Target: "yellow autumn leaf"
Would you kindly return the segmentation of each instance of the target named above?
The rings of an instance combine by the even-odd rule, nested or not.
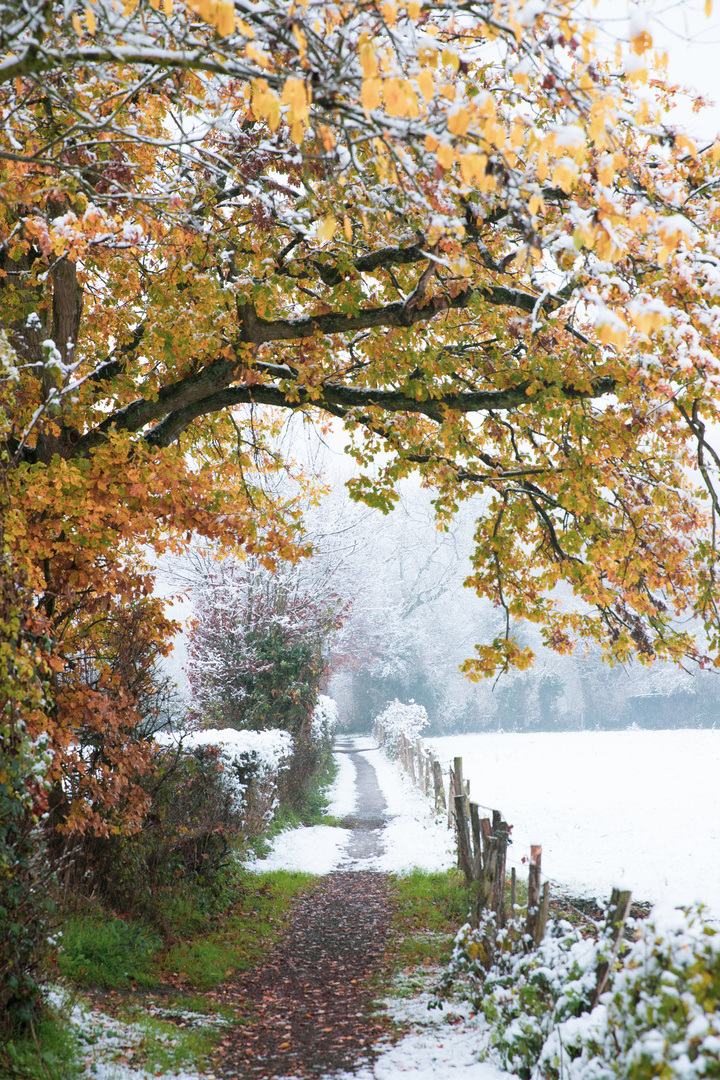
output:
[[[318,239],[324,242],[330,241],[335,233],[337,226],[337,221],[335,217],[331,215],[329,215],[318,225],[316,234]]]
[[[298,46],[298,50],[301,60],[305,58],[307,47],[307,40],[305,35],[301,28],[295,23],[293,25],[293,35]]]
[[[77,13],[73,13],[71,20],[73,28],[78,38],[82,38],[83,34],[81,22],[79,17]]]
[[[252,101],[253,112],[257,117],[266,119],[271,130],[275,131],[279,125],[280,121],[280,102],[273,92],[266,88],[268,84],[265,84],[265,89],[256,89]]]
[[[640,67],[626,74],[630,82],[647,83],[648,81],[648,72],[646,68]]]
[[[373,110],[379,107],[381,103],[381,80],[377,77],[363,80],[361,92],[361,97],[363,108],[368,115]]]
[[[381,12],[387,24],[390,26],[394,26],[397,16],[397,7],[394,3],[386,2],[381,6]]]
[[[459,58],[456,54],[447,49],[442,51],[441,59],[443,64],[447,66],[451,66],[456,72],[459,70],[460,63]]]
[[[601,317],[596,324],[601,343],[606,346],[612,344],[622,348],[626,343],[628,335],[628,329],[625,323],[621,319],[617,318],[611,320],[606,317]]]
[[[597,167],[597,173],[600,183],[605,186],[609,186],[612,182],[615,173],[613,160],[611,156],[607,155],[600,160]]]
[[[416,77],[416,83],[425,100],[429,102],[432,98],[434,93],[434,84],[432,72],[427,67],[420,71]]]
[[[374,50],[371,44],[367,43],[360,48],[360,57],[363,75],[365,79],[378,77],[378,68]]]
[[[641,55],[648,49],[652,47],[652,37],[648,31],[644,30],[633,38],[631,44],[636,54]]]
[[[486,159],[485,155],[481,156],[475,153],[463,154],[459,159],[461,174],[464,183],[469,184],[474,180],[479,179],[484,176]]]
[[[457,136],[466,134],[468,128],[470,119],[468,111],[462,107],[458,112],[448,117],[447,124],[450,133]]]
[[[265,69],[270,66],[270,61],[268,57],[255,46],[249,42],[245,45],[245,56],[247,59],[254,60],[261,67]]]
[[[706,17],[709,18],[712,13],[712,0],[705,0],[704,11]]]
[[[329,126],[325,125],[319,125],[318,132],[323,143],[323,147],[327,153],[330,153],[334,147],[335,143],[335,138],[333,133]]]
[[[558,163],[553,170],[552,177],[552,182],[553,186],[561,188],[564,192],[570,192],[575,182],[577,171],[573,164],[569,159],[565,158]]]
[[[383,86],[383,91],[388,115],[400,117],[408,115],[408,102],[404,86],[401,80],[393,79],[387,79]]]
[[[421,11],[420,4],[413,0],[408,4],[407,11],[408,15],[411,19],[415,20],[419,18]]]
[[[669,322],[668,317],[661,313],[656,311],[649,311],[648,310],[631,313],[631,318],[633,323],[641,333],[649,336],[655,330],[660,329]]]
[[[171,17],[173,10],[173,0],[163,0],[163,10],[166,17]]]
[[[308,102],[305,84],[303,80],[291,76],[286,79],[283,89],[282,96],[282,103],[290,107],[291,115],[291,119],[302,119],[307,117],[308,111]]]
[[[454,161],[454,152],[452,146],[448,145],[442,145],[438,147],[437,154],[437,162],[446,170],[451,169]]]
[[[720,141],[716,141],[713,145],[711,149],[711,155],[712,159],[716,164],[720,159]]]
[[[95,15],[91,8],[88,5],[85,9],[85,16],[88,32],[92,36],[96,35],[97,23]]]
[[[350,242],[352,241],[353,233],[352,226],[349,217],[345,214],[343,221],[343,227],[345,236],[347,241]]]

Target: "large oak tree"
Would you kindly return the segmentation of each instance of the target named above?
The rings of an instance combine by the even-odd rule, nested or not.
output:
[[[397,479],[416,469],[437,492],[438,518],[447,524],[460,501],[475,498],[478,517],[471,586],[506,610],[506,631],[466,665],[476,675],[532,660],[512,639],[514,617],[540,622],[548,645],[565,652],[579,635],[595,638],[616,658],[694,658],[704,665],[718,653],[715,455],[705,435],[717,418],[720,145],[696,146],[666,121],[672,97],[646,29],[613,48],[565,1],[450,0],[429,4],[263,0],[94,0],[1,0],[0,7],[1,311],[6,332],[3,386],[6,538],[26,566],[56,637],[72,639],[115,599],[137,598],[150,583],[132,560],[142,544],[166,545],[193,531],[266,558],[298,556],[303,547],[293,500],[265,480],[291,466],[279,456],[274,437],[287,411],[339,418],[353,435],[358,461],[377,468],[352,484],[357,496],[386,507]],[[705,625],[706,639],[699,644],[692,616]]]

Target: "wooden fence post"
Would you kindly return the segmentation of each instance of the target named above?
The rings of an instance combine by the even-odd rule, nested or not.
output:
[[[433,761],[433,776],[435,796],[435,801],[436,811],[441,808],[445,809],[446,805],[443,776],[440,762],[436,758]]]
[[[448,809],[448,828],[453,827],[455,823],[455,795],[456,791],[455,782],[455,777],[452,765],[449,770],[449,786]]]
[[[619,950],[623,928],[630,908],[631,892],[626,890],[622,891],[615,888],[612,891],[606,922],[606,929],[609,930],[613,945],[610,960],[599,963],[597,971],[597,983],[593,1001],[593,1007],[598,1003],[599,999],[605,988],[609,977],[611,963],[615,958]]]
[[[495,867],[491,900],[492,908],[497,913],[499,929],[505,925],[505,911],[504,900],[507,850],[509,835],[509,828],[499,811],[493,811],[492,834],[492,840],[495,850]]]
[[[479,808],[475,802],[469,802],[473,847],[473,875],[475,880],[479,882],[483,871],[483,843],[480,823]]]
[[[455,802],[458,840],[458,863],[466,878],[468,884],[473,882],[473,863],[467,805],[467,799],[465,795],[455,795]]]
[[[528,887],[528,900],[526,930],[527,935],[534,941],[539,912],[540,894],[541,866],[542,847],[538,845],[531,845]]]
[[[465,794],[465,789],[463,781],[463,770],[462,757],[455,757],[453,763],[453,767],[455,786],[455,796]]]
[[[482,855],[482,871],[479,879],[472,909],[473,922],[478,926],[483,912],[490,904],[492,896],[496,862],[495,856],[496,852],[492,840],[492,832],[490,820],[482,817],[479,821]],[[488,943],[488,948],[492,945],[494,949],[494,943]]]
[[[549,914],[549,901],[550,897],[549,890],[549,883],[547,880],[543,883],[542,892],[542,896],[536,921],[534,939],[535,945],[539,946],[544,937]]]

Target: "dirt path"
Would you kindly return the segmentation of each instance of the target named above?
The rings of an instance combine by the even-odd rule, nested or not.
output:
[[[354,869],[327,875],[318,886],[299,900],[287,937],[268,957],[263,967],[222,987],[214,996],[219,1002],[234,1006],[246,1022],[229,1032],[213,1065],[217,1076],[241,1079],[285,1076],[314,1077],[338,1069],[348,1069],[372,1054],[372,1046],[386,1029],[384,1018],[373,1016],[368,1007],[373,997],[372,979],[386,946],[390,920],[386,875]],[[373,766],[349,744],[339,744],[337,751],[349,753],[357,769],[358,809],[341,823],[353,832],[347,849],[355,867],[381,852],[385,804]]]

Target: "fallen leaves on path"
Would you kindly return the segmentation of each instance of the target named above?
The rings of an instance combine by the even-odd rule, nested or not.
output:
[[[233,1005],[244,1021],[225,1035],[213,1063],[216,1074],[230,1078],[257,1078],[282,1076],[315,1077],[332,1070],[350,1068],[370,1053],[373,1045],[388,1029],[386,1020],[371,1014],[372,978],[386,946],[390,916],[386,875],[367,872],[336,872],[325,877],[319,886],[299,899],[288,934],[260,968],[225,985],[210,996],[219,1003]]]

